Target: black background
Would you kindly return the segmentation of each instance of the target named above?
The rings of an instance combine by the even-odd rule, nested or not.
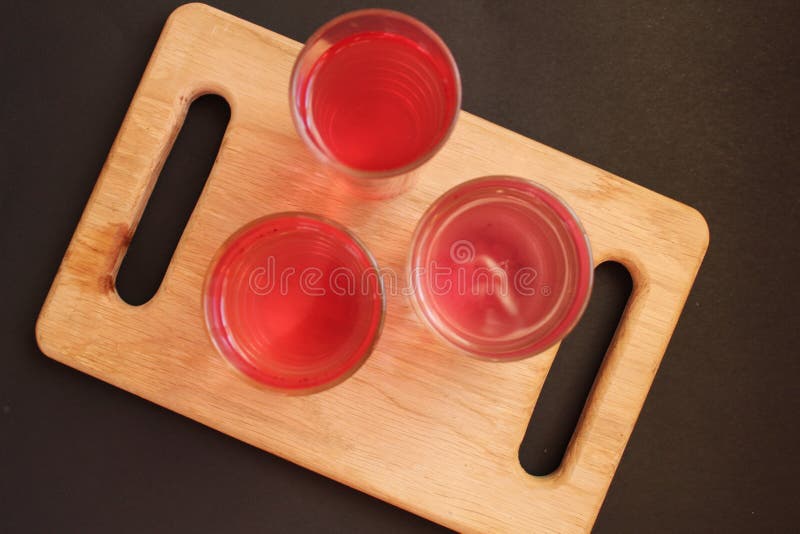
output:
[[[596,532],[687,531],[786,531],[800,523],[798,446],[800,326],[798,299],[800,191],[800,30],[798,2],[446,2],[380,3],[416,15],[440,33],[457,58],[464,83],[464,109],[698,208],[709,221],[712,244],[597,521]],[[436,531],[440,527],[222,435],[41,356],[34,342],[34,322],[64,251],[173,2],[7,1],[0,12],[1,139],[0,146],[0,264],[2,279],[0,378],[0,532],[74,531],[162,532],[173,531]],[[319,25],[342,11],[367,5],[359,2],[216,1],[216,7],[302,41]]]

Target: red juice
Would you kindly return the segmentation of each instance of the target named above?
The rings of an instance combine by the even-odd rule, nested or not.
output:
[[[459,74],[452,55],[440,37],[422,22],[402,13],[383,9],[362,9],[343,14],[324,24],[308,40],[296,60],[290,81],[290,107],[297,132],[311,152],[326,165],[324,171],[360,196],[375,199],[392,197],[410,188],[419,176],[414,171],[433,156],[444,143],[452,130],[460,110],[461,90]]]
[[[457,105],[457,84],[452,66],[442,51],[426,49],[407,37],[391,32],[368,31],[352,35],[334,44],[315,62],[301,91],[305,121],[314,141],[338,161],[348,167],[368,171],[383,171],[407,167],[434,149],[447,136]]]
[[[422,318],[440,335],[458,347],[475,355],[495,359],[515,359],[540,352],[563,338],[577,322],[588,300],[593,274],[593,265],[588,241],[578,220],[569,208],[548,191],[528,181],[507,177],[491,177],[471,181],[452,189],[435,202],[420,222],[412,249],[411,264],[415,304]]]
[[[235,234],[222,249],[213,264],[207,278],[204,302],[207,326],[213,342],[225,358],[242,372],[266,385],[289,392],[307,392],[337,383],[355,370],[370,352],[379,334],[383,319],[384,298],[374,262],[365,248],[343,228],[311,215],[293,213],[269,216],[250,224]]]

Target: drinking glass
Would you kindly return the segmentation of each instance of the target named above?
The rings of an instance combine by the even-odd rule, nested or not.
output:
[[[297,59],[291,76],[290,107],[297,131],[310,150],[323,162],[330,173],[341,178],[361,195],[370,198],[383,198],[396,195],[412,185],[418,168],[435,154],[447,139],[456,121],[461,101],[460,78],[454,59],[442,39],[423,23],[405,14],[383,9],[365,9],[344,14],[325,24],[310,37]]]
[[[422,320],[445,341],[471,355],[492,360],[513,360],[537,354],[558,342],[572,330],[584,311],[590,295],[593,278],[593,262],[589,241],[575,213],[551,191],[528,180],[506,176],[491,176],[468,181],[448,191],[431,205],[420,221],[413,237],[409,261],[412,302]]]
[[[236,232],[221,248],[211,265],[206,278],[203,302],[207,330],[218,352],[239,371],[266,386],[288,393],[309,393],[337,384],[352,374],[372,351],[382,328],[385,306],[383,287],[374,258],[362,243],[346,229],[334,222],[309,213],[280,213],[256,220]]]

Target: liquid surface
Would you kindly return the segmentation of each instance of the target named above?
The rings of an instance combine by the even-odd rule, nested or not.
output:
[[[306,128],[315,143],[339,162],[351,168],[368,171],[383,171],[402,168],[425,156],[438,145],[447,134],[457,109],[457,82],[448,57],[441,51],[427,51],[406,37],[387,32],[365,32],[353,35],[335,44],[318,59],[305,82],[301,98],[304,102]]]
[[[426,320],[444,337],[461,348],[478,355],[495,358],[516,358],[539,352],[561,338],[570,330],[585,307],[591,285],[592,267],[588,245],[578,222],[564,205],[545,191],[528,182],[512,179],[493,178],[469,182],[447,193],[435,205],[421,225],[411,262],[422,274],[415,275],[418,305]]]
[[[340,380],[361,363],[378,336],[382,319],[383,299],[378,281],[370,258],[364,249],[344,230],[308,216],[292,214],[265,218],[244,229],[225,245],[207,280],[205,299],[206,322],[217,349],[235,366],[253,378],[270,386],[288,390],[312,389]]]

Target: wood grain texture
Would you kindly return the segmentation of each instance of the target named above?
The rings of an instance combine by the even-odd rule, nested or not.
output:
[[[290,71],[301,44],[204,5],[190,4],[177,9],[168,20],[67,251],[38,320],[36,332],[39,345],[46,355],[253,445],[452,528],[464,531],[586,531],[592,527],[708,245],[708,227],[698,211],[462,111],[453,135],[442,151],[421,169],[418,184],[406,194],[387,201],[360,201],[329,178],[295,133],[289,113],[287,91]],[[528,360],[500,364],[478,361],[453,352],[424,328],[403,296],[388,296],[386,327],[373,355],[355,375],[335,388],[311,396],[287,397],[264,390],[229,367],[215,351],[205,332],[201,304],[201,287],[209,261],[226,238],[243,224],[268,213],[291,210],[315,211],[348,226],[372,250],[379,264],[402,273],[410,238],[421,212],[442,192],[467,179],[492,173],[528,177],[553,189],[576,209],[591,239],[596,263],[616,259],[631,271],[635,286],[622,323],[601,369],[561,468],[549,477],[530,477],[519,465],[518,448],[557,347]],[[155,297],[140,307],[127,306],[115,292],[114,278],[157,177],[194,97],[215,92],[228,100],[232,114],[217,160]]]

